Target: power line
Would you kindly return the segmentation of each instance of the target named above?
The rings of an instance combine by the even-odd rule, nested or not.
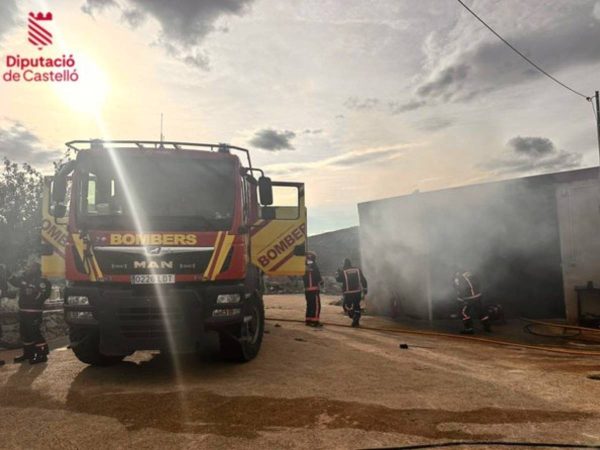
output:
[[[522,53],[510,43],[499,34],[464,3],[462,0],[457,0],[461,5],[496,36],[504,43],[525,60],[543,74],[545,75],[556,83],[567,89],[575,94],[580,96],[584,98],[589,101],[591,101],[591,97],[583,94],[565,84],[547,72],[526,56]]]

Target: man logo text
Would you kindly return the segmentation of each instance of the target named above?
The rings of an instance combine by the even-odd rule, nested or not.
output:
[[[154,261],[134,261],[134,268],[137,269],[173,269],[173,261],[162,261],[158,262]]]

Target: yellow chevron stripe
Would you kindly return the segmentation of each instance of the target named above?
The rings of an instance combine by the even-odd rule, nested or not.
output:
[[[211,276],[210,280],[215,280],[220,272],[233,243],[235,236],[233,235],[226,235],[224,239],[223,245],[221,247],[216,264]]]
[[[96,259],[95,255],[93,251],[91,251],[92,263],[99,278],[103,278],[103,275],[99,265]]]
[[[73,243],[74,243],[79,256],[83,264],[87,271],[90,281],[96,281],[96,277],[94,272],[90,266],[88,261],[84,256],[84,244],[79,234],[73,234],[72,237]]]
[[[217,254],[218,252],[217,246],[220,240],[223,233],[224,232],[218,232],[214,243],[214,248],[213,253],[203,275],[204,279],[210,279],[209,276],[209,272],[212,265],[218,256]]]

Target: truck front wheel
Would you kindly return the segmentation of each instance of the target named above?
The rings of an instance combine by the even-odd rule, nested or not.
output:
[[[69,334],[71,343],[71,347],[75,355],[81,362],[96,366],[107,366],[114,365],[120,362],[126,356],[114,355],[105,355],[99,351],[100,338],[98,330],[91,328],[70,328]]]
[[[221,355],[226,359],[241,362],[247,362],[256,357],[260,349],[263,337],[264,329],[264,306],[262,298],[259,294],[254,294],[245,301],[242,310],[242,323],[222,331],[219,334]]]

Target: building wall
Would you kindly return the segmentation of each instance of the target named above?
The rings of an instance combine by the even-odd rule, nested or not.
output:
[[[596,282],[596,286],[600,285],[600,200],[599,181],[595,179],[588,179],[561,183],[557,185],[556,194],[560,231],[564,292],[567,320],[574,325],[577,321],[577,299],[575,287],[586,285],[588,281]]]
[[[599,223],[598,202],[589,192],[596,192],[589,186],[597,186],[597,171],[587,170],[540,176],[411,195],[360,204],[359,209],[362,259],[365,273],[376,282],[370,288],[371,298],[383,313],[395,310],[425,319],[431,317],[446,317],[457,309],[451,278],[455,267],[460,266],[477,274],[481,280],[486,303],[502,303],[509,315],[543,318],[564,316],[566,308],[572,316],[573,284],[584,284],[589,279],[600,279]],[[577,254],[577,264],[563,275],[563,253]],[[569,191],[568,202],[557,200],[557,188]],[[566,234],[565,223],[569,223],[570,235]],[[596,214],[595,219],[590,221],[590,214]]]

